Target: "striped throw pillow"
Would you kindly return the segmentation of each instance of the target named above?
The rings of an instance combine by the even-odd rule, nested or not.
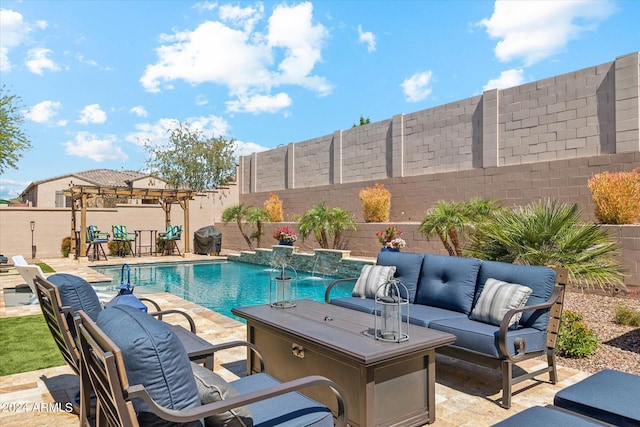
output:
[[[532,289],[526,286],[504,282],[492,278],[488,278],[475,306],[469,316],[470,319],[499,326],[506,312],[511,309],[523,307],[532,293]],[[509,324],[510,327],[520,321],[521,313],[518,313],[511,318]]]
[[[383,266],[365,265],[362,269],[359,277],[352,292],[352,296],[364,298],[374,298],[378,288],[389,280],[394,276],[396,270],[396,266]]]

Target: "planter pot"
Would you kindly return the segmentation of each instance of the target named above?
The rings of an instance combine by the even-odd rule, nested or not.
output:
[[[293,246],[293,242],[289,242],[281,241],[280,240],[279,245],[288,246]]]
[[[400,252],[400,249],[398,248],[389,248],[385,247],[381,249],[381,252]]]

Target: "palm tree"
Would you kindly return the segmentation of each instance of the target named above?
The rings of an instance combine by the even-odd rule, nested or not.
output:
[[[256,231],[251,234],[250,239],[254,239],[258,248],[261,246],[261,238],[264,233],[263,230],[263,226],[264,222],[270,221],[270,215],[267,210],[254,207],[249,207],[246,211],[246,223],[256,226]]]
[[[465,254],[483,259],[530,265],[541,265],[551,267],[564,267],[569,270],[570,278],[576,283],[591,287],[597,284],[603,289],[608,285],[618,284],[624,286],[622,281],[623,269],[614,256],[617,251],[617,243],[613,240],[596,224],[583,224],[580,219],[581,213],[578,204],[560,204],[555,201],[541,201],[511,210],[500,210],[488,221],[480,227],[479,232],[475,234]]]
[[[460,240],[460,236],[469,222],[468,212],[463,203],[459,202],[451,202],[439,201],[429,210],[423,219],[418,229],[428,240],[437,234],[450,256],[462,256],[462,252]]]
[[[333,236],[333,249],[338,249],[341,243],[343,231],[350,228],[357,229],[357,225],[349,213],[349,212],[338,208],[326,209],[325,202],[321,202],[310,209],[301,216],[299,220],[298,228],[303,240],[312,234],[322,248],[329,249],[329,240]]]
[[[230,222],[235,221],[243,237],[251,250],[254,249],[250,238],[245,232],[243,228],[242,223],[246,218],[248,209],[244,207],[244,204],[240,203],[242,204],[231,206],[223,211],[222,217],[222,221],[226,224]]]

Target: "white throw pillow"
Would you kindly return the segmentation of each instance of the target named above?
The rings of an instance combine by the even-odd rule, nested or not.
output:
[[[366,298],[374,298],[378,288],[389,280],[394,276],[396,270],[396,266],[383,266],[365,265],[362,269],[359,277],[352,291],[352,296]]]
[[[488,278],[485,283],[484,287],[476,304],[469,316],[470,319],[499,326],[507,311],[514,308],[519,308],[524,306],[532,292],[532,289],[526,286],[500,281],[492,278]],[[509,324],[510,327],[519,321],[522,313],[518,313],[511,318]]]

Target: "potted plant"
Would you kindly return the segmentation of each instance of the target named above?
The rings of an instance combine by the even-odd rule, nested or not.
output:
[[[279,241],[279,244],[282,245],[292,246],[293,242],[297,241],[297,235],[295,231],[290,229],[287,225],[280,228],[276,228],[273,233],[273,238]]]
[[[382,251],[392,251],[396,252],[405,247],[407,242],[401,238],[402,231],[397,229],[395,226],[391,226],[383,231],[376,232],[377,237],[382,246]]]

